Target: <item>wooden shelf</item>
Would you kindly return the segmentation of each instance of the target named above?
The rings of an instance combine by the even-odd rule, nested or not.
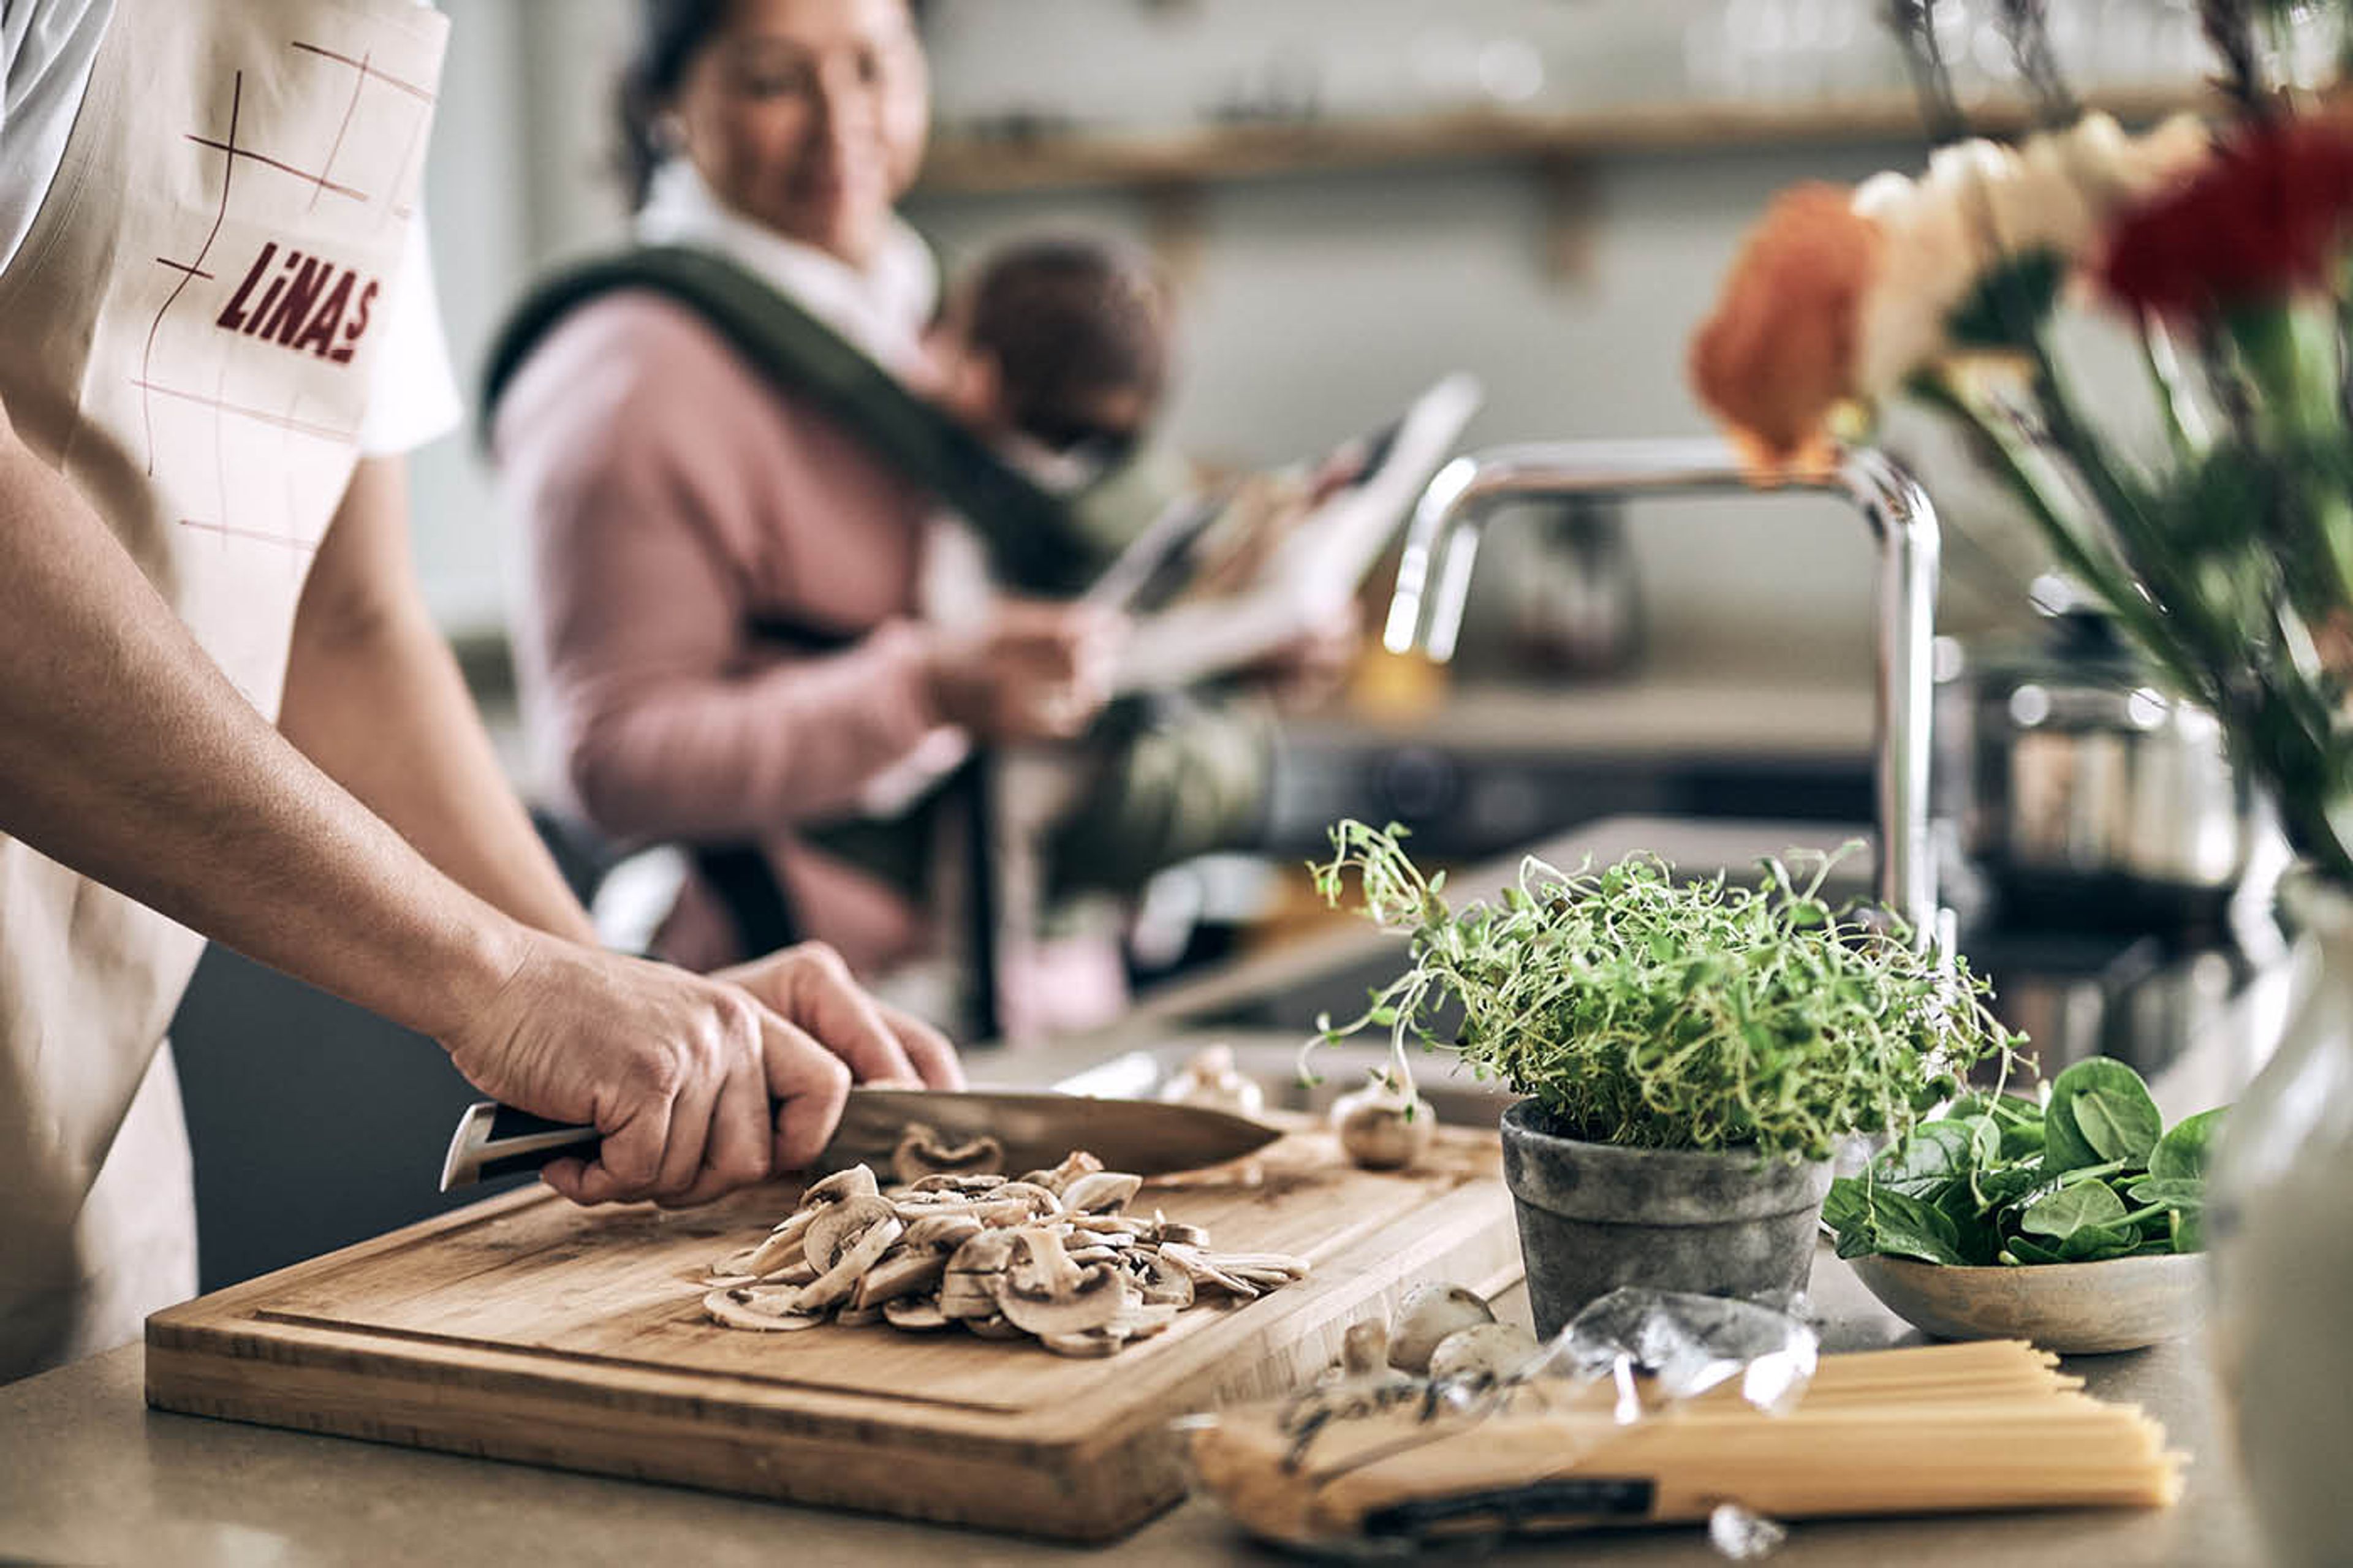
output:
[[[1149,135],[1051,134],[1025,139],[945,134],[934,141],[918,190],[924,195],[977,195],[1103,187],[1164,188],[1293,174],[1518,159],[1567,162],[1611,153],[1698,152],[1740,146],[1819,144],[1920,137],[1924,121],[1911,94],[1894,92],[1803,106],[1723,102],[1642,103],[1587,111],[1508,112],[1476,110],[1411,118],[1234,125]],[[2091,102],[2128,122],[2150,121],[2196,101],[2195,87],[2179,84],[2093,94]],[[2022,102],[2000,101],[1972,108],[1972,123],[1983,132],[2006,136],[2028,129],[2031,117]]]

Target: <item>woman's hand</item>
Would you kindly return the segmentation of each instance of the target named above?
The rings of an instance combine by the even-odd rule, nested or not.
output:
[[[1338,607],[1320,624],[1299,636],[1255,666],[1250,673],[1267,687],[1278,704],[1287,711],[1303,711],[1320,707],[1338,695],[1345,687],[1363,646],[1360,608],[1352,601]]]
[[[703,1203],[773,1173],[807,1168],[833,1134],[852,1080],[852,1067],[800,1025],[772,1010],[743,986],[533,933],[507,982],[463,1030],[441,1040],[460,1072],[482,1091],[536,1114],[596,1127],[605,1137],[595,1160],[562,1159],[544,1169],[544,1179],[565,1197],[583,1204],[649,1198],[673,1206]],[[871,1055],[876,1047],[854,1016],[845,1019],[828,985],[806,994],[809,1026]]]
[[[929,670],[934,703],[944,721],[995,742],[1069,739],[1085,731],[1109,700],[1114,666],[1125,632],[1124,618],[1095,606],[1010,600],[1003,601],[988,621],[972,629],[941,631],[933,648]]]

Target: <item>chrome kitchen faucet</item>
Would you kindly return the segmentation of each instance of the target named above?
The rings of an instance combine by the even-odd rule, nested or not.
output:
[[[1880,569],[1876,591],[1875,760],[1877,897],[1925,942],[1948,937],[1937,903],[1936,875],[1928,832],[1932,653],[1941,536],[1932,504],[1920,486],[1884,453],[1862,448],[1845,450],[1835,466],[1792,475],[1777,492],[1753,486],[1725,442],[1708,439],[1536,443],[1498,447],[1453,460],[1433,476],[1412,519],[1383,641],[1400,654],[1419,645],[1440,663],[1453,655],[1483,523],[1494,504],[1514,499],[1583,496],[1611,498],[1805,491],[1843,496],[1861,512],[1877,544]]]

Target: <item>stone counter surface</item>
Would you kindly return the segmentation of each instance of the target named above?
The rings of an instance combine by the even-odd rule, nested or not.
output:
[[[142,1399],[142,1349],[132,1346],[0,1390],[0,1563],[170,1565],[174,1568],[309,1568],[344,1564],[428,1568],[546,1563],[718,1568],[901,1563],[980,1568],[1082,1558],[1134,1567],[1298,1561],[1249,1543],[1209,1502],[1191,1500],[1113,1547],[1078,1549],[147,1411]],[[2216,1429],[2200,1350],[2194,1342],[2070,1363],[2100,1396],[2141,1403],[2191,1458],[2187,1494],[2179,1508],[1799,1523],[1772,1562],[1788,1568],[2063,1564],[2067,1568],[2229,1567],[2258,1561],[2249,1525]],[[1716,1562],[1695,1529],[1625,1532],[1506,1549],[1491,1561],[1704,1564]],[[1813,1282],[1832,1347],[1856,1349],[1916,1339],[1867,1297],[1847,1267],[1823,1252]]]

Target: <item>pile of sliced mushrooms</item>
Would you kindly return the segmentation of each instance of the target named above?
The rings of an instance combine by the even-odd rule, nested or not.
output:
[[[1036,1340],[1053,1352],[1103,1357],[1167,1329],[1180,1311],[1211,1294],[1243,1301],[1306,1276],[1307,1260],[1283,1254],[1217,1254],[1200,1226],[1123,1212],[1143,1185],[1141,1176],[1107,1171],[1092,1154],[1076,1151],[1056,1166],[1009,1179],[1001,1173],[1004,1151],[990,1138],[947,1147],[929,1127],[910,1127],[892,1161],[896,1184],[885,1190],[867,1165],[852,1166],[810,1184],[797,1207],[760,1245],[731,1255],[714,1265],[702,1304],[710,1318],[731,1328],[772,1331],[881,1322],[909,1331],[940,1331],[958,1324],[985,1340]]]

